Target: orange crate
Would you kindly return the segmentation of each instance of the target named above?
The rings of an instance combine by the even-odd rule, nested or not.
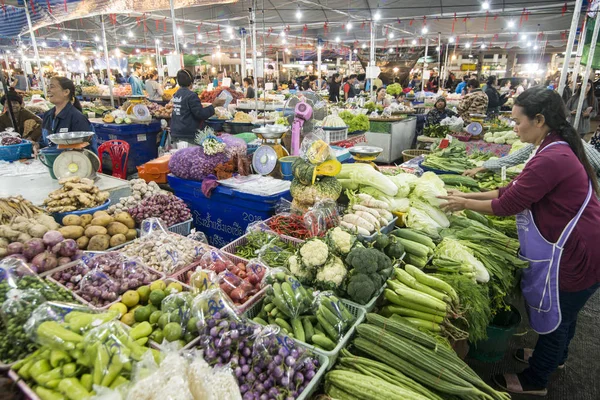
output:
[[[168,164],[170,159],[171,155],[165,155],[163,156],[148,162],[147,163],[137,167],[138,171],[139,177],[147,182],[153,181],[157,183],[167,184],[167,176],[170,172]]]

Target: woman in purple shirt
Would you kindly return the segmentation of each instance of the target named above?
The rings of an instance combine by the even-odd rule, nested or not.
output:
[[[582,143],[575,129],[568,123],[566,109],[560,95],[544,87],[534,87],[519,95],[512,110],[512,116],[516,123],[515,130],[521,141],[540,147],[520,175],[505,188],[491,192],[463,194],[452,192],[446,199],[445,210],[452,211],[467,209],[501,216],[516,215],[520,246],[520,257],[530,262],[529,268],[523,271],[521,286],[531,327],[540,334],[535,349],[518,349],[514,357],[529,365],[522,373],[497,375],[493,378],[498,385],[509,392],[545,396],[550,375],[558,368],[562,368],[567,358],[569,344],[574,335],[578,313],[600,285],[600,203],[597,198],[598,185],[594,171],[585,154]]]

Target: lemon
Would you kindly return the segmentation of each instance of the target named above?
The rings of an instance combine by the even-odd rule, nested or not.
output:
[[[129,326],[132,326],[135,322],[135,318],[133,313],[131,312],[127,312],[129,313],[124,314],[122,318],[121,317],[121,322]]]
[[[173,290],[177,292],[178,293],[182,291],[183,289],[181,284],[177,282],[172,282],[166,287],[166,291],[169,293],[173,293]]]
[[[132,290],[128,290],[123,294],[121,302],[129,308],[131,308],[135,306],[139,303],[140,298],[139,294],[135,291]]]
[[[145,304],[146,303],[148,302],[149,295],[151,291],[150,287],[148,286],[142,286],[137,289],[140,299],[140,302]]]
[[[167,287],[166,286],[165,282],[161,280],[157,280],[157,281],[151,283],[150,285],[150,289],[151,291],[158,290],[163,290]]]
[[[119,314],[119,318],[126,314],[128,310],[127,306],[124,304],[120,302],[114,304],[109,307],[109,310],[114,310],[118,312]]]

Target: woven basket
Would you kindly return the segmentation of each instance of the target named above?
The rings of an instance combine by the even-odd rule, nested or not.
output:
[[[426,154],[430,154],[432,152],[428,150],[422,150],[412,149],[410,150],[406,150],[402,151],[403,159],[404,162],[407,162],[412,159],[420,155]]]

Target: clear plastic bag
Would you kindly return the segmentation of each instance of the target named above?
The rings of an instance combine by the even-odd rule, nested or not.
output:
[[[226,339],[225,335],[220,335],[223,331],[222,327],[227,323],[222,321],[230,321],[233,323],[241,322],[240,317],[236,314],[234,305],[226,294],[219,289],[209,289],[198,295],[194,298],[192,310],[193,314],[197,319],[197,325],[200,338],[199,346],[205,350],[205,359],[210,363],[212,359],[216,359],[213,352],[206,353],[208,348],[219,348],[221,342]],[[223,322],[223,326],[218,325]]]
[[[173,342],[182,341],[182,344],[186,344],[193,340],[198,335],[197,322],[192,312],[193,300],[193,295],[189,292],[182,292],[169,295],[162,300],[160,310],[162,313],[157,323],[162,327],[162,332],[163,341],[159,341],[159,344],[166,342]],[[156,338],[157,332],[153,331],[154,338]]]
[[[195,241],[208,245],[208,241],[205,234],[203,232],[199,231],[198,231],[194,228],[192,228],[189,235],[186,237],[188,238]]]
[[[99,269],[93,269],[84,276],[79,283],[79,288],[75,293],[93,306],[101,308],[107,306],[118,299],[119,295],[127,290],[121,290],[125,287],[130,287],[125,283],[124,286],[115,279],[112,278],[109,274],[104,272]]]
[[[318,202],[305,213],[303,217],[305,226],[313,237],[323,237],[329,229],[339,225],[340,217],[337,207],[337,202],[330,200],[326,200]]]
[[[302,285],[298,279],[290,273],[290,271],[284,268],[275,268],[267,271],[263,280],[263,286],[269,286],[267,293],[270,301],[287,317],[292,319],[298,317],[306,312],[311,308],[313,301],[312,293]]]
[[[295,254],[295,248],[287,242],[277,236],[275,236],[271,241],[256,251],[259,261],[266,266],[272,268],[276,268],[287,267],[289,258]]]
[[[331,292],[326,291],[318,293],[315,297],[315,313],[318,322],[323,329],[323,333],[336,345],[342,338],[355,321],[355,317],[350,313],[344,304]]]
[[[219,277],[214,271],[210,270],[200,269],[196,269],[195,271],[191,272],[188,279],[186,279],[186,283],[191,286],[194,294],[202,293],[207,290],[219,288]]]
[[[165,222],[155,217],[151,217],[153,218],[148,218],[143,220],[140,225],[140,237],[151,235],[155,233],[159,233],[168,234],[169,232],[165,223]]]
[[[198,265],[198,268],[211,270],[218,274],[228,270],[232,270],[235,265],[224,253],[217,249],[209,249],[201,258]]]
[[[312,164],[318,165],[322,163],[328,159],[332,153],[331,149],[327,143],[323,139],[323,135],[319,135],[314,132],[306,135],[302,141],[300,147],[300,154],[304,159]]]

